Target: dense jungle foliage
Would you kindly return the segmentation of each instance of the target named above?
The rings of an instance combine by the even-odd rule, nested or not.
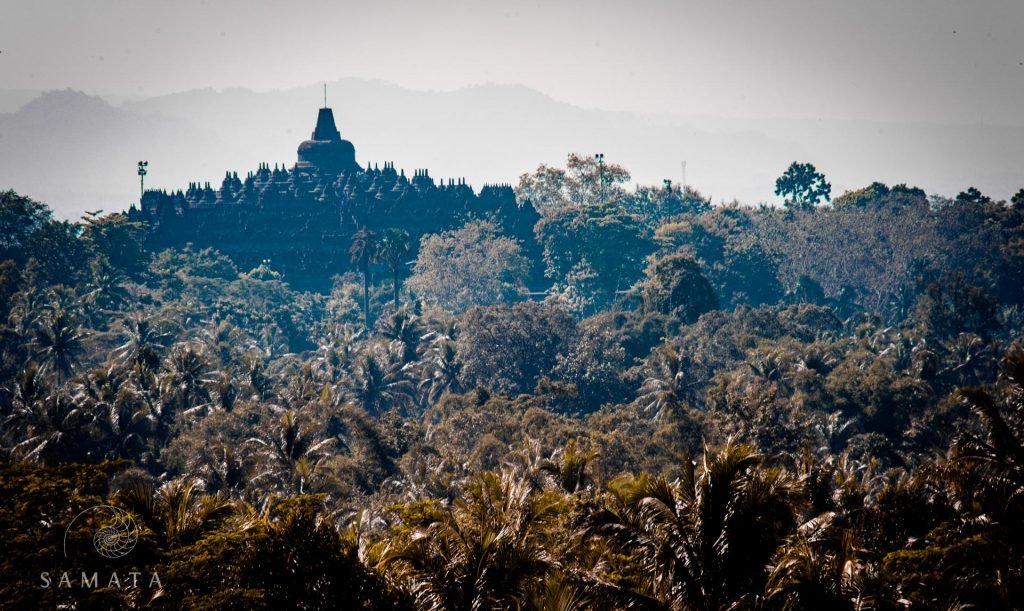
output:
[[[521,178],[516,195],[539,211],[533,248],[508,235],[492,218],[466,218],[460,229],[423,237],[410,264],[409,235],[401,228],[357,232],[349,247],[354,271],[336,277],[330,294],[293,291],[271,261],[245,270],[213,249],[146,250],[145,228],[120,214],[88,214],[79,222],[56,221],[46,206],[10,191],[0,193],[0,561],[0,605],[11,608],[574,610],[578,609],[1024,609],[1024,189],[1009,202],[992,201],[972,188],[949,200],[903,185],[873,185],[828,200],[830,187],[810,164],[794,164],[777,185],[786,207],[717,205],[689,187],[629,187],[625,168],[573,155],[565,169],[543,166]],[[64,558],[61,538],[77,514],[100,503],[128,511],[139,528],[137,545],[125,558]],[[107,582],[113,571],[143,573],[137,585]],[[550,284],[543,294],[525,288],[538,269]],[[82,583],[81,566],[100,574],[97,588]]]

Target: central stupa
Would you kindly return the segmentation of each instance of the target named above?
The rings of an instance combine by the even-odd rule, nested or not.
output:
[[[296,165],[296,170],[301,172],[315,170],[319,173],[333,175],[361,170],[355,159],[355,150],[352,143],[342,138],[336,126],[332,109],[324,106],[319,111],[317,122],[310,139],[301,143],[298,148],[298,161]]]

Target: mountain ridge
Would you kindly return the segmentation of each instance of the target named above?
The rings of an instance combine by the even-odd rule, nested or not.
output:
[[[631,170],[637,183],[660,184],[662,179],[681,180],[681,162],[687,161],[688,182],[719,201],[736,199],[749,204],[773,200],[774,178],[794,159],[815,163],[832,181],[835,194],[876,181],[915,183],[928,191],[950,196],[972,184],[996,198],[1007,198],[1021,186],[1016,168],[1024,166],[1024,128],[822,121],[763,120],[647,115],[574,106],[522,85],[489,83],[447,91],[413,90],[380,80],[348,78],[328,82],[328,104],[334,108],[342,135],[355,143],[359,163],[394,162],[399,169],[429,168],[434,176],[464,178],[478,189],[486,183],[516,183],[518,176],[542,163],[560,164],[569,152],[600,153]],[[219,181],[226,171],[246,172],[262,162],[294,164],[296,146],[310,134],[323,94],[321,83],[291,89],[256,91],[247,88],[199,89],[112,104],[101,95],[73,95],[67,90],[43,93],[13,112],[0,114],[0,188],[10,188],[50,203],[59,215],[73,218],[86,208],[123,209],[138,199],[137,159],[151,161],[147,186],[177,189],[192,181]],[[53,181],[53,166],[60,167],[62,181]]]

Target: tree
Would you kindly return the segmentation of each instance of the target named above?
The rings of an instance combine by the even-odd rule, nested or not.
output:
[[[516,189],[517,198],[523,202],[528,202],[542,214],[564,206],[579,206],[612,201],[626,194],[621,185],[628,183],[630,179],[630,173],[624,168],[616,164],[605,164],[603,155],[584,156],[573,152],[568,156],[566,169],[548,166],[543,164],[533,173],[523,174]]]
[[[674,315],[687,324],[692,324],[704,313],[718,308],[718,301],[713,289],[696,262],[686,255],[672,254],[654,260],[648,267],[643,290],[643,306],[649,311]]]
[[[1000,325],[998,314],[998,302],[983,288],[973,285],[968,277],[961,273],[955,273],[937,279],[927,284],[918,297],[911,312],[911,319],[919,324],[924,332],[936,339],[943,340],[955,337],[961,333],[974,333],[987,340]]]
[[[376,233],[363,227],[353,235],[351,245],[349,250],[350,260],[356,267],[362,276],[364,325],[370,329],[369,298],[369,273],[371,264],[374,260],[378,237]]]
[[[689,186],[681,188],[677,185],[672,185],[670,181],[666,181],[665,187],[637,187],[635,191],[624,198],[624,204],[628,212],[640,215],[651,229],[655,229],[671,219],[686,214],[703,214],[712,210],[711,202],[695,189]]]
[[[148,459],[149,439],[157,424],[157,417],[143,394],[129,378],[127,372],[113,367],[101,367],[89,370],[77,380],[73,396],[74,402],[89,414],[91,419],[89,428],[95,432],[95,448],[90,453],[109,459],[123,458],[144,461]]]
[[[377,259],[385,263],[391,271],[393,278],[393,294],[395,307],[399,307],[399,275],[402,268],[405,264],[411,249],[409,232],[395,227],[385,230],[377,246]]]
[[[123,284],[125,278],[117,268],[113,267],[104,255],[98,255],[91,260],[89,265],[90,271],[90,277],[86,285],[88,292],[83,298],[89,305],[102,310],[118,310],[129,298],[129,293]]]
[[[871,607],[871,595],[866,592],[861,577],[863,563],[857,556],[851,536],[833,527],[831,514],[826,514],[802,526],[803,531],[791,537],[773,560],[775,566],[767,586],[766,598],[785,610],[798,611],[824,609],[855,611]]]
[[[764,592],[768,576],[767,565],[780,544],[796,527],[801,498],[797,480],[779,470],[762,466],[762,458],[747,448],[730,444],[715,453],[706,448],[699,462],[683,461],[681,479],[671,483],[660,477],[623,478],[609,486],[611,494],[601,509],[588,516],[585,535],[603,539],[611,550],[625,554],[630,566],[622,566],[610,557],[604,572],[610,576],[620,569],[632,572],[626,586],[613,587],[610,593],[623,601],[621,607],[711,610],[724,609]]]
[[[190,342],[177,344],[172,349],[164,364],[165,370],[159,378],[160,393],[163,400],[161,408],[161,424],[165,426],[170,424],[173,415],[181,411],[189,411],[197,407],[206,408],[210,397],[208,387],[214,380],[210,378],[210,363],[206,353],[199,345]]]
[[[36,260],[40,277],[44,284],[73,284],[87,264],[88,254],[84,243],[80,240],[81,226],[72,222],[55,220],[50,209],[44,204],[18,194],[12,190],[0,191],[0,262],[11,259],[23,270],[31,258]]]
[[[784,203],[787,208],[811,209],[819,203],[821,199],[830,200],[831,186],[825,179],[824,175],[818,172],[812,164],[793,162],[787,169],[784,174],[777,179],[775,185],[775,194],[785,198]]]
[[[956,195],[956,200],[960,202],[974,203],[977,204],[986,204],[992,201],[990,197],[986,196],[979,190],[975,187],[972,186]]]
[[[259,454],[262,459],[262,470],[253,480],[268,488],[288,494],[303,494],[315,491],[312,487],[319,478],[321,466],[329,448],[336,442],[334,437],[318,437],[318,427],[308,425],[295,410],[287,410],[278,419],[263,430],[260,435],[252,437],[246,442],[259,448]]]
[[[381,566],[392,575],[416,598],[419,609],[469,611],[480,609],[520,609],[531,595],[539,591],[556,564],[548,551],[552,531],[563,508],[560,494],[538,491],[526,480],[509,471],[499,473],[488,472],[474,478],[469,484],[464,498],[458,499],[450,510],[407,511],[413,528],[409,534],[394,541],[381,561]]]
[[[1012,197],[1011,200],[1011,204],[1017,209],[1024,209],[1024,188],[1020,188]]]
[[[589,315],[613,302],[618,291],[627,291],[640,278],[643,260],[653,249],[653,243],[639,216],[625,212],[611,203],[573,207],[564,207],[545,215],[535,228],[538,240],[542,244],[546,269],[545,274],[556,283],[554,290],[560,293],[584,315]]]
[[[557,365],[559,355],[565,353],[576,331],[575,322],[570,314],[557,306],[532,302],[526,302],[508,306],[473,307],[463,318],[457,343],[459,358],[462,364],[462,386],[469,388],[480,385],[502,393],[513,395],[532,391],[538,380]]]
[[[59,464],[68,460],[83,460],[90,445],[86,427],[91,419],[90,415],[83,409],[63,390],[49,388],[38,366],[29,361],[16,381],[11,408],[3,421],[3,439],[13,455],[22,460],[37,462],[47,465]]]
[[[157,488],[145,480],[131,481],[118,495],[118,500],[130,509],[155,536],[163,547],[171,549],[195,543],[204,535],[224,526],[227,520],[235,514],[237,507],[220,495],[203,495],[201,481],[195,478],[185,477],[170,481]]]
[[[461,363],[458,358],[455,343],[450,338],[444,337],[432,342],[426,355],[424,373],[419,385],[424,393],[424,400],[427,404],[434,403],[447,393],[458,393],[464,390],[460,382],[461,372]]]
[[[63,308],[58,308],[46,312],[36,326],[32,343],[35,358],[41,365],[42,371],[52,371],[56,374],[57,384],[61,384],[68,379],[77,367],[78,356],[83,350],[82,341],[88,334],[81,329],[75,316]]]
[[[104,256],[114,268],[132,277],[144,269],[149,256],[145,248],[146,227],[141,223],[130,221],[124,214],[116,213],[98,217],[92,216],[83,217],[85,222],[82,231],[82,238],[94,254]]]
[[[0,192],[0,260],[13,259],[19,267],[24,267],[30,257],[34,254],[31,250],[33,236],[39,232],[48,224],[53,222],[52,213],[46,205],[10,190]]]
[[[129,315],[121,324],[124,343],[114,350],[113,355],[120,366],[129,369],[134,366],[139,365],[154,372],[160,365],[160,354],[166,347],[167,342],[173,337],[169,329],[169,325],[163,320],[137,312]]]
[[[420,252],[414,267],[414,271],[407,284],[417,295],[454,313],[461,313],[476,305],[492,305],[516,300],[525,289],[523,283],[529,272],[529,262],[522,256],[520,246],[513,240],[498,235],[495,226],[489,222],[473,221],[456,230],[425,236],[421,239]]]
[[[689,357],[679,350],[668,345],[663,345],[646,360],[646,372],[640,391],[639,399],[645,410],[659,420],[667,414],[677,413],[687,406],[688,401],[694,397],[695,382],[690,371],[691,362]]]
[[[349,392],[353,400],[371,415],[379,416],[392,407],[405,407],[412,404],[416,386],[409,378],[409,366],[402,361],[401,351],[390,350],[385,347],[375,349],[368,348],[355,359]]]
[[[778,256],[766,249],[763,231],[758,222],[758,217],[768,214],[730,203],[693,218],[686,218],[660,226],[655,233],[655,239],[665,254],[687,254],[694,258],[726,308],[740,304],[754,306],[777,303],[784,293],[779,281]],[[789,222],[788,228],[792,228],[794,222]]]

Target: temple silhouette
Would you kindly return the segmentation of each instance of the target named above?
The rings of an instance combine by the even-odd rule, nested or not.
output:
[[[519,240],[533,260],[540,260],[532,229],[539,216],[529,203],[519,206],[510,184],[486,185],[478,193],[462,179],[434,180],[426,169],[416,169],[410,177],[389,162],[363,167],[357,162],[355,146],[340,136],[331,107],[320,108],[312,136],[297,147],[297,161],[291,168],[264,163],[241,179],[236,172],[227,172],[219,187],[194,182],[185,191],[148,190],[143,193],[139,207],[130,207],[129,219],[148,223],[148,246],[157,250],[191,243],[196,247],[213,247],[229,257],[243,270],[253,269],[266,259],[297,289],[329,290],[334,275],[353,269],[348,253],[353,233],[363,228],[378,232],[394,226],[410,232],[414,257],[421,235],[456,228],[468,220],[481,219],[494,222],[503,233]]]

